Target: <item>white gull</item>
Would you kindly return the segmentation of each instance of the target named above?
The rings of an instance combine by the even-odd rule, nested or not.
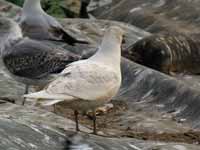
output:
[[[24,97],[38,99],[37,101],[42,105],[52,105],[58,103],[60,103],[65,106],[74,110],[75,117],[76,123],[76,130],[79,131],[78,122],[78,111],[93,110],[93,121],[94,129],[93,131],[96,135],[96,116],[95,109],[100,106],[110,101],[112,97],[116,95],[120,87],[121,83],[121,70],[120,66],[121,54],[121,47],[123,31],[121,28],[114,26],[108,29],[105,33],[102,43],[97,52],[93,56],[88,59],[79,61],[72,63],[65,68],[57,79],[49,84],[45,89],[39,92],[34,93],[26,95]]]

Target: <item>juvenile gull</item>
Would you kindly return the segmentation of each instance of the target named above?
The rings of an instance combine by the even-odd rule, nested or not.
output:
[[[6,70],[9,74],[12,77],[18,81],[24,83],[26,86],[26,93],[27,95],[29,85],[35,85],[41,87],[45,86],[48,83],[54,78],[56,73],[60,73],[64,69],[66,65],[74,61],[79,60],[79,56],[69,52],[62,50],[56,49],[44,44],[44,43],[27,38],[23,38],[21,30],[17,23],[7,18],[0,18],[0,44],[2,61],[5,66]]]
[[[117,93],[120,87],[121,83],[121,71],[120,67],[121,53],[121,46],[123,31],[121,28],[113,26],[108,29],[105,34],[101,45],[97,53],[88,59],[79,61],[72,63],[65,68],[61,73],[59,77],[48,85],[45,89],[39,92],[26,95],[24,97],[30,98],[34,98],[38,99],[38,103],[42,105],[52,105],[56,103],[60,103],[65,106],[74,110],[75,117],[76,123],[76,130],[79,131],[78,120],[78,111],[93,110],[93,131],[96,135],[96,116],[95,109],[100,106],[110,101],[113,96]]]
[[[67,33],[61,25],[56,19],[49,15],[42,9],[41,5],[40,0],[25,0],[23,7],[22,14],[20,21],[20,25],[22,29],[23,34],[33,39],[49,40],[64,41],[68,43],[70,45],[74,45],[77,43],[87,44],[89,42],[78,40],[76,39]]]

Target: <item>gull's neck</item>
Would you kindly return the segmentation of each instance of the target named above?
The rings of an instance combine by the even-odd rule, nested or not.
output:
[[[43,13],[44,12],[41,6],[40,0],[25,0],[23,7],[23,11],[25,14],[26,15],[30,14],[33,15],[40,13]]]
[[[121,41],[111,34],[109,34],[104,37],[100,47],[96,54],[91,57],[90,60],[101,62],[105,64],[106,65],[111,65],[116,69],[120,71],[121,54]]]

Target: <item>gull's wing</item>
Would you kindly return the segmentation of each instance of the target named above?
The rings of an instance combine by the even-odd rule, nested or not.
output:
[[[46,15],[45,13],[44,18],[47,22],[50,28],[49,29],[52,34],[52,37],[56,38],[58,40],[63,40],[67,42],[67,43],[71,45],[75,45],[77,43],[84,44],[88,44],[88,42],[86,41],[82,41],[75,38],[71,35],[65,31],[61,24],[54,18],[51,16],[47,14]]]
[[[20,26],[22,30],[23,34],[25,37],[29,37],[33,39],[42,40],[50,40],[52,39],[52,35],[49,34],[49,32],[45,26],[34,25],[30,25],[28,22],[24,21],[25,22],[21,22]]]
[[[24,36],[31,37],[29,38],[35,39],[48,40],[52,39],[51,35],[50,35],[48,22],[41,16],[36,16],[38,17],[34,16],[30,17],[29,15],[29,17],[22,15],[20,20],[19,24],[22,30]]]
[[[31,37],[32,39],[51,40],[60,41],[64,41],[70,45],[75,45],[75,43],[86,44],[89,42],[85,41],[78,40],[71,35],[66,32],[61,25],[56,19],[49,15],[45,13],[46,14],[35,16],[28,16],[28,17],[23,15],[20,20],[19,24],[21,28],[24,35],[25,36]]]
[[[79,59],[79,57],[73,53],[67,52],[60,50],[55,49],[40,42],[32,40],[26,38],[14,45],[5,49],[5,53],[3,55],[3,60],[5,65],[10,72],[15,75],[34,79],[39,79],[44,77],[52,73],[57,73],[62,71],[65,67],[68,64]]]
[[[92,100],[101,99],[105,100],[110,98],[115,95],[119,88],[121,83],[121,75],[118,74],[111,68],[102,64],[94,63],[87,63],[87,61],[81,61],[79,62],[75,62],[70,65],[62,72],[60,77],[54,81],[47,87],[46,91],[47,93],[56,94],[67,95],[72,96],[79,99]]]

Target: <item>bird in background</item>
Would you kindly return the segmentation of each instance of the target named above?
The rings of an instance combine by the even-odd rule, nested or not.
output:
[[[76,125],[76,131],[79,131],[78,116],[79,112],[82,111],[93,110],[93,133],[97,135],[96,124],[96,108],[110,101],[112,97],[116,95],[120,87],[121,83],[121,70],[120,66],[121,56],[121,45],[124,32],[120,27],[115,26],[111,26],[106,31],[101,44],[98,51],[91,57],[87,59],[74,62],[68,65],[60,74],[57,79],[52,82],[41,91],[25,95],[23,97],[30,98],[30,100],[37,99],[37,103],[43,106],[47,106],[59,103],[64,107],[69,108],[74,110],[75,119]]]
[[[72,62],[79,60],[80,58],[79,56],[71,52],[62,49],[54,48],[42,42],[34,40],[29,38],[23,37],[21,29],[17,23],[10,19],[6,18],[0,18],[0,38],[1,58],[4,65],[8,74],[13,78],[18,81],[24,83],[26,86],[25,93],[28,94],[28,86],[33,85],[42,88],[47,84],[54,79],[56,75],[62,71],[65,67],[67,65]],[[25,101],[24,99],[23,103],[24,105]]]
[[[22,14],[19,23],[21,28],[24,35],[25,36],[27,36],[33,39],[44,40],[52,40],[65,42],[70,45],[74,46],[76,43],[79,44],[88,44],[88,42],[86,41],[79,40],[73,37],[72,35],[68,34],[62,26],[56,19],[49,15],[42,9],[40,1],[42,0],[25,0],[24,4],[23,5]]]

